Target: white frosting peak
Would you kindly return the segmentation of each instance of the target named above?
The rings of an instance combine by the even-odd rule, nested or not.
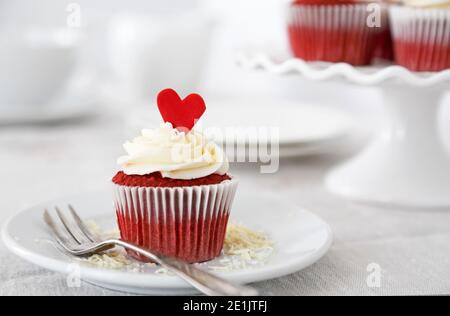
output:
[[[187,133],[181,132],[173,128],[170,123],[164,123],[157,129],[146,129],[142,130],[141,135],[131,141],[124,144],[124,148],[128,155],[118,158],[118,164],[122,165],[123,172],[128,175],[143,175],[155,172],[160,172],[163,177],[175,179],[192,179],[204,177],[213,174],[224,174],[228,171],[229,165],[225,154],[220,147],[213,142],[209,141],[202,133],[194,131]]]

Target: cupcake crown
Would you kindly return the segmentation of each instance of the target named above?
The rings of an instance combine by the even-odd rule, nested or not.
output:
[[[192,94],[182,100],[174,90],[167,89],[160,92],[158,96],[158,107],[165,122],[158,129],[144,129],[139,136],[123,144],[127,155],[118,158],[118,162],[122,167],[123,172],[127,175],[147,175],[158,171],[163,177],[167,178],[187,180],[200,178],[215,174],[223,175],[227,173],[229,164],[225,154],[219,146],[200,132],[191,130],[206,108],[203,99],[198,94]]]

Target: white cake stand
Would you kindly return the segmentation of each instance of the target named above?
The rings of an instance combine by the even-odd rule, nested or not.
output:
[[[329,173],[325,181],[327,188],[337,194],[355,200],[414,207],[450,207],[450,156],[446,151],[438,130],[437,118],[442,98],[446,90],[450,89],[450,70],[434,73],[414,73],[400,66],[384,65],[365,67],[354,67],[348,64],[316,63],[309,63],[293,58],[273,58],[262,54],[258,55],[239,55],[238,62],[243,68],[251,70],[260,69],[280,75],[296,74],[311,80],[344,80],[359,85],[370,85],[378,87],[384,95],[383,104],[390,114],[391,120],[375,139],[359,154]]]

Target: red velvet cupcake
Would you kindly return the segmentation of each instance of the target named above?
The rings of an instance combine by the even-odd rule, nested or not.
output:
[[[381,30],[378,34],[376,38],[375,46],[373,55],[374,59],[379,59],[389,61],[394,61],[394,52],[392,40],[391,31],[388,15],[388,11],[389,5],[395,4],[397,0],[385,0],[381,3],[382,9],[382,15],[381,17],[383,26]]]
[[[142,135],[123,145],[127,154],[118,161],[122,168],[113,178],[115,207],[120,231],[122,239],[163,255],[180,258],[188,262],[200,262],[212,259],[220,255],[222,249],[229,215],[237,186],[237,180],[228,175],[228,162],[224,153],[216,144],[207,140],[203,134],[179,126],[175,128],[168,121],[158,129],[142,130]],[[149,261],[135,253],[129,252],[131,256],[142,261]]]
[[[390,9],[390,19],[391,21],[396,63],[413,71],[424,71],[435,72],[450,69],[450,0],[405,0],[403,5],[392,6]]]
[[[386,28],[382,33],[381,31],[377,37],[373,55],[374,59],[380,59],[388,61],[393,61],[394,59],[394,53],[391,32],[389,28]]]
[[[371,63],[378,36],[386,26],[371,27],[368,23],[370,12],[367,5],[375,1],[351,0],[297,0],[290,6],[289,13],[288,30],[291,47],[294,55],[299,58],[309,61],[345,62],[354,65],[366,65]]]

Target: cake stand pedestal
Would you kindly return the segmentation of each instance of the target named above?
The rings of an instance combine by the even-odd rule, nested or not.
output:
[[[308,63],[298,59],[275,59],[262,54],[253,56],[241,55],[238,61],[241,66],[247,69],[261,69],[278,74],[296,74],[312,80],[343,80],[360,85],[372,85],[378,87],[383,95],[383,104],[390,117],[382,130],[364,150],[348,161],[332,170],[325,179],[325,185],[332,192],[353,200],[411,207],[426,207],[437,208],[450,206],[450,155],[446,150],[438,130],[438,114],[445,91],[449,89],[450,71],[435,73],[415,73],[398,66],[389,66],[353,67],[347,64]]]

